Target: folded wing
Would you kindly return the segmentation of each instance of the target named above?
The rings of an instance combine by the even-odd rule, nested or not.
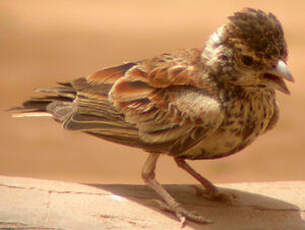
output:
[[[85,78],[80,78],[64,84],[60,91],[52,89],[45,89],[45,93],[55,93],[55,96],[49,96],[34,100],[38,103],[43,103],[38,112],[45,111],[53,115],[56,120],[62,122],[65,128],[71,130],[80,130],[107,140],[131,146],[139,147],[151,152],[166,152],[176,155],[184,151],[199,142],[207,135],[217,129],[223,120],[223,112],[215,92],[215,86],[211,84],[198,62],[200,55],[200,50],[190,50],[186,51],[180,51],[174,54],[164,54],[156,58],[135,63],[127,63],[120,66],[107,68]],[[24,104],[23,110],[28,109],[25,104],[31,104],[30,100]],[[66,90],[68,95],[63,95]]]

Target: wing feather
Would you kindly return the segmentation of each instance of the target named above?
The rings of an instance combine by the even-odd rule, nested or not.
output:
[[[71,130],[79,130],[111,141],[141,148],[151,152],[164,152],[177,155],[195,145],[207,135],[219,127],[223,119],[223,111],[219,102],[216,87],[209,79],[198,60],[200,56],[200,50],[193,49],[181,51],[171,54],[164,54],[156,58],[133,63],[126,63],[122,65],[104,69],[86,77],[79,78],[67,83],[60,83],[61,87],[50,89],[42,89],[41,92],[54,95],[31,100],[29,105],[23,107],[39,112],[46,111],[54,116],[57,121],[62,122],[65,128]]]
[[[159,144],[169,142],[174,142],[175,149],[184,150],[178,145],[189,147],[195,144],[210,132],[214,131],[222,122],[224,115],[215,91],[215,86],[211,84],[205,76],[199,74],[198,66],[192,65],[191,59],[188,63],[178,63],[174,61],[164,61],[161,56],[158,64],[157,60],[153,61],[150,67],[145,61],[134,66],[126,72],[123,77],[116,81],[109,93],[109,98],[117,109],[123,113],[127,122],[135,124],[139,132],[139,139],[146,143],[150,143]],[[173,148],[168,151],[174,152]]]

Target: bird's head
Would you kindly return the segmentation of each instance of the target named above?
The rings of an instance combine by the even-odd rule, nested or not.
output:
[[[276,89],[288,94],[289,92],[284,80],[294,81],[286,63],[287,59],[287,48],[282,27],[280,23],[272,13],[267,14],[260,10],[256,10],[247,8],[229,17],[229,22],[217,30],[210,38],[202,54],[202,56],[207,64],[219,74],[216,75],[222,81],[244,87],[266,87]]]

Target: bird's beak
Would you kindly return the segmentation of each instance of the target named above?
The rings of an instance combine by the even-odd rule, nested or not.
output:
[[[288,89],[284,80],[288,80],[289,81],[294,82],[294,78],[293,78],[287,65],[284,61],[280,60],[279,60],[276,66],[270,71],[269,71],[265,74],[264,75],[264,79],[267,80],[267,84],[280,91],[286,94],[290,94],[290,92]]]

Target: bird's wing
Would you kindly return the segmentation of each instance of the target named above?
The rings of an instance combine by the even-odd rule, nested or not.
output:
[[[137,64],[135,63],[127,63],[122,65],[108,68],[99,71],[89,76],[76,79],[70,82],[72,88],[77,92],[73,102],[71,116],[64,121],[63,124],[64,128],[71,130],[78,130],[88,132],[88,131],[93,132],[96,134],[100,134],[114,136],[122,136],[137,137],[137,130],[134,124],[131,124],[125,121],[124,115],[114,107],[112,102],[109,101],[108,94],[116,81],[124,76],[125,72]]]
[[[85,131],[112,141],[141,147],[149,151],[170,151],[169,146],[174,146],[177,151],[181,151],[185,148],[194,144],[209,132],[216,129],[223,120],[223,112],[215,92],[215,87],[205,78],[201,69],[197,66],[199,51],[194,49],[187,51],[180,51],[174,54],[165,54],[153,59],[123,65],[102,70],[86,78],[81,78],[72,82],[72,86],[76,89],[77,93],[75,111],[71,117],[64,123],[65,128]]]

